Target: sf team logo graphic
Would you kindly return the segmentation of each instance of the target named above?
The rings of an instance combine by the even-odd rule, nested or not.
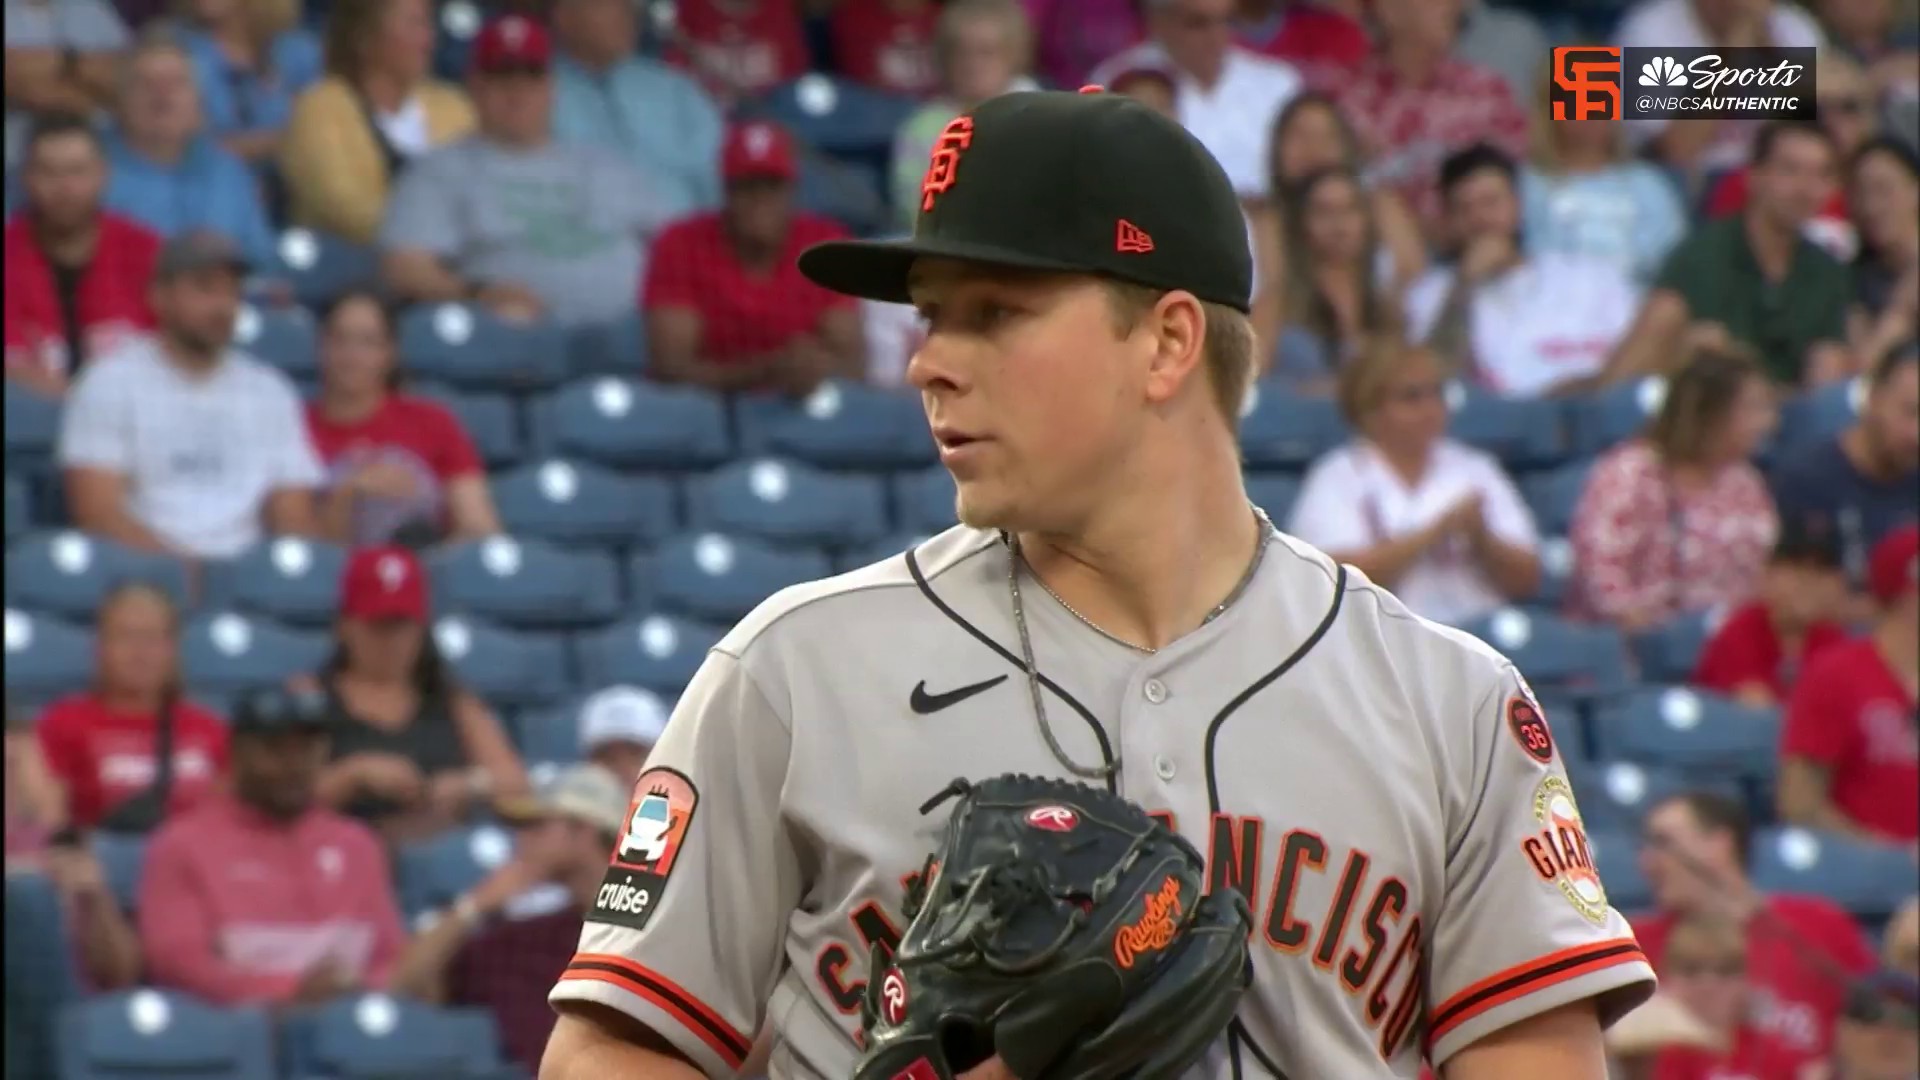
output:
[[[1552,82],[1549,95],[1554,120],[1619,120],[1622,114],[1621,48],[1609,46],[1570,46],[1554,48],[1552,54]]]
[[[1608,903],[1571,786],[1559,775],[1548,775],[1537,786],[1531,806],[1539,830],[1528,835],[1519,846],[1536,874],[1544,882],[1554,884],[1584,918],[1596,925],[1604,925],[1608,915]]]
[[[951,189],[956,181],[959,162],[962,152],[970,147],[973,137],[973,119],[969,116],[960,116],[949,122],[936,140],[921,187],[923,197],[921,208],[923,212],[932,210],[937,197]]]
[[[698,792],[686,775],[665,766],[644,770],[636,781],[623,828],[588,920],[642,930],[659,902],[685,842],[698,801]]]

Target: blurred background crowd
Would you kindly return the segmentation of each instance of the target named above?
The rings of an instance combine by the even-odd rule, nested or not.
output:
[[[1244,197],[1263,367],[1240,419],[1249,491],[1282,527],[1359,567],[1429,618],[1468,628],[1516,658],[1547,705],[1609,890],[1663,974],[1663,994],[1613,1034],[1623,1072],[1666,1080],[1913,1080],[1920,953],[1920,580],[1920,16],[1911,0],[760,0],[756,0],[7,0],[5,6],[6,1076],[527,1076],[552,1022],[543,997],[569,958],[639,768],[708,645],[773,590],[892,554],[953,523],[952,482],[937,464],[908,370],[920,331],[912,312],[830,296],[797,276],[794,254],[819,239],[909,230],[931,146],[955,112],[1008,90],[1100,84],[1175,116],[1213,152]],[[1554,120],[1547,106],[1550,47],[1562,44],[1817,48],[1817,122]]]

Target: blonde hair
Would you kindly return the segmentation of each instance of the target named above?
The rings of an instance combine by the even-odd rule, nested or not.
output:
[[[1256,370],[1256,336],[1247,315],[1227,305],[1201,300],[1200,305],[1205,321],[1203,360],[1216,406],[1232,431],[1237,433],[1241,410]],[[1116,332],[1123,334],[1131,330],[1168,290],[1103,278],[1113,312]]]
[[[1443,370],[1438,358],[1426,347],[1409,343],[1392,332],[1370,334],[1358,349],[1339,366],[1336,381],[1335,400],[1341,414],[1349,426],[1357,430],[1363,421],[1383,400],[1391,383],[1411,361],[1424,355],[1439,370]]]

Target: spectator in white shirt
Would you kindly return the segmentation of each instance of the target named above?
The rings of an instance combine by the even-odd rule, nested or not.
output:
[[[1103,61],[1092,74],[1091,82],[1107,86],[1114,77],[1159,64],[1168,64],[1177,72],[1176,109],[1179,121],[1216,157],[1243,198],[1258,200],[1268,195],[1269,140],[1274,117],[1302,87],[1302,79],[1290,65],[1259,55],[1234,43],[1235,0],[1145,0],[1150,40]]]
[[[1410,287],[1405,303],[1413,339],[1426,341],[1454,372],[1504,396],[1533,397],[1580,385],[1598,375],[1634,320],[1641,293],[1626,271],[1612,261],[1568,252],[1527,253],[1522,246],[1516,163],[1501,150],[1482,144],[1457,152],[1443,163],[1440,178],[1452,264],[1432,269]]]
[[[79,528],[131,546],[196,558],[231,558],[257,542],[263,533],[312,534],[315,530],[313,494],[325,477],[306,430],[298,395],[287,376],[230,346],[246,264],[230,241],[215,233],[191,230],[163,246],[154,274],[151,299],[160,329],[87,366],[69,394],[57,447],[72,515]]]
[[[1541,577],[1535,525],[1514,484],[1491,456],[1447,438],[1446,384],[1439,361],[1431,352],[1384,336],[1373,340],[1341,369],[1337,400],[1356,437],[1315,462],[1293,509],[1287,530],[1361,570],[1423,616],[1458,625],[1534,593]]]

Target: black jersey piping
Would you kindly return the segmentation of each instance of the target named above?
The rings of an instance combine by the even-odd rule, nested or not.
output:
[[[997,654],[1024,675],[1027,669],[1025,663],[1017,656],[963,617],[934,592],[917,562],[916,551],[905,552],[906,562],[913,580],[925,598],[938,610],[970,635]],[[1097,739],[1103,763],[1107,767],[1106,784],[1110,792],[1117,793],[1117,770],[1113,769],[1113,754],[1107,734],[1089,710],[1075,698],[1043,673],[1038,672],[1036,664],[1036,675],[1041,685],[1061,699],[1083,719]]]
[[[1216,815],[1221,811],[1214,754],[1217,737],[1226,720],[1257,693],[1284,675],[1315,648],[1330,630],[1342,608],[1347,584],[1346,564],[1337,564],[1333,598],[1326,612],[1309,637],[1273,669],[1249,685],[1222,708],[1209,725],[1204,742],[1207,789],[1210,813]],[[1239,1046],[1244,1045],[1275,1080],[1287,1080],[1287,1075],[1259,1045],[1236,1017],[1229,1025],[1227,1031],[1229,1055],[1233,1077],[1238,1080],[1243,1076]]]

